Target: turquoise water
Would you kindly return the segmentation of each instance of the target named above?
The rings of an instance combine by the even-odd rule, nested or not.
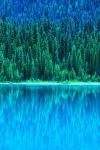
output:
[[[15,85],[0,85],[0,150],[59,150],[100,150],[100,86],[45,86]]]

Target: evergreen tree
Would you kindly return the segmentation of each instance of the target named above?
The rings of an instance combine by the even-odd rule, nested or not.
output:
[[[60,81],[69,80],[73,80],[77,79],[82,81],[86,81],[90,80],[95,81],[100,81],[100,40],[99,23],[99,19],[97,23],[97,28],[95,31],[92,21],[87,22],[84,27],[84,29],[78,30],[78,23],[73,25],[73,30],[69,32],[69,20],[63,19],[61,24],[57,24],[56,22],[52,23],[47,19],[43,19],[45,20],[40,20],[18,26],[15,22],[9,22],[5,20],[0,20],[0,81],[11,81],[34,80],[53,80]],[[75,31],[74,34],[71,32]]]

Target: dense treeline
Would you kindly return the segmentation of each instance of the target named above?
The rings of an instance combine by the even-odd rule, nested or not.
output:
[[[91,19],[95,22],[98,17],[100,17],[100,0],[0,0],[0,17],[15,20],[21,23],[23,20],[27,21],[25,20],[41,19],[39,18],[49,17],[49,19],[54,20],[59,20],[63,17],[76,18],[80,20],[82,24],[85,20]]]
[[[84,26],[82,30],[77,30],[78,24],[74,24],[72,32],[67,32],[69,31],[68,26],[68,19],[63,19],[61,24],[53,23],[45,19],[41,21],[36,21],[20,26],[13,22],[9,22],[1,20],[0,23],[0,81],[14,81],[37,80],[45,80],[58,81],[71,80],[78,79],[76,80],[86,81],[90,80],[95,81],[100,81],[100,20],[97,21],[96,28],[95,28],[90,20]]]

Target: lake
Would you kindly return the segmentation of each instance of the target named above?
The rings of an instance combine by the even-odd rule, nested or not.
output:
[[[68,85],[27,85],[29,84],[23,85],[2,85],[1,83],[0,88],[0,150],[59,150],[100,150],[100,86],[95,86],[97,85],[92,86],[88,85],[77,86],[73,85],[74,86]]]

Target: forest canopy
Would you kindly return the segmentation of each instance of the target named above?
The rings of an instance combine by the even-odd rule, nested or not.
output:
[[[54,21],[56,20],[60,22],[63,17],[72,18],[76,18],[81,21],[81,25],[86,21],[90,19],[95,22],[94,23],[94,25],[96,21],[100,16],[100,0],[0,0],[0,17],[4,19],[5,18],[9,20],[13,20],[17,22],[30,21],[30,22],[35,19],[38,20],[41,18],[48,18]]]
[[[53,22],[48,19],[44,19],[37,21],[32,21],[26,24],[20,25],[13,21],[8,21],[1,19],[0,22],[0,81],[14,81],[37,80],[41,80],[58,81],[71,80],[90,81],[88,80],[95,81],[100,81],[100,19],[98,19],[95,26],[91,20],[87,21],[80,30],[80,25],[77,20],[73,22],[65,18],[63,18],[60,24]]]

